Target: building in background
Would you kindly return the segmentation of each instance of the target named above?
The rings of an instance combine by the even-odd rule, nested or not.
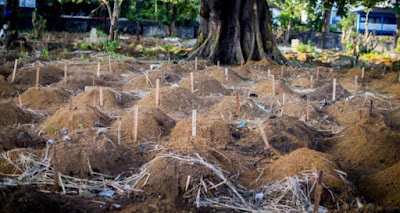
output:
[[[24,8],[36,8],[36,0],[19,0],[19,7]],[[0,5],[5,5],[6,0],[0,0]]]

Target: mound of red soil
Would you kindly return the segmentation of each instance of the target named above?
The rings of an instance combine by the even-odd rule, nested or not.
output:
[[[179,83],[181,81],[182,77],[179,75],[171,71],[161,72],[163,71],[155,71],[149,73],[149,82],[147,82],[147,79],[145,75],[140,75],[125,85],[124,88],[125,91],[142,90],[154,89],[156,86],[156,80],[160,78],[160,87],[170,86],[170,85]]]
[[[70,142],[61,141],[57,142],[56,149],[57,147],[57,167],[60,172],[64,174],[84,178],[91,176],[91,171],[108,175],[117,175],[123,173],[135,172],[138,167],[142,164],[141,160],[135,152],[127,146],[123,145],[119,145],[113,142],[104,135],[97,135],[95,130],[86,130],[82,131],[76,131],[70,134],[71,140]]]
[[[14,84],[17,85],[23,89],[27,89],[27,88],[35,86],[36,82],[36,68],[32,67],[27,67],[19,70],[16,73]],[[46,67],[40,67],[40,75],[39,82],[41,86],[47,86],[54,83],[61,81],[64,75],[64,71],[55,67],[48,66]],[[10,75],[7,80],[10,82],[12,81],[12,76]]]
[[[163,65],[159,68],[155,69],[156,73],[157,71],[164,72],[171,72],[175,73],[179,75],[184,75],[186,72],[186,74],[190,72],[190,71],[183,69],[180,65],[174,64],[161,64]]]
[[[245,81],[247,79],[243,77],[242,77],[232,70],[230,69],[228,69],[228,80],[227,77],[225,74],[225,68],[222,69],[211,70],[207,69],[205,71],[206,75],[216,80],[225,85],[240,84],[240,83]]]
[[[99,78],[94,74],[89,72],[83,72],[79,73],[76,73],[70,76],[68,76],[68,81],[66,84],[64,80],[58,83],[57,86],[63,88],[72,90],[76,91],[80,90],[84,90],[86,86],[107,86],[107,82]]]
[[[175,126],[169,138],[172,140],[171,146],[176,148],[195,147],[201,147],[205,148],[210,147],[223,148],[227,145],[233,142],[232,134],[230,125],[221,119],[199,116],[198,115],[196,125],[196,137],[192,138],[192,118],[188,118],[181,121]]]
[[[387,87],[382,90],[382,92],[383,92],[392,96],[395,98],[400,99],[400,83],[395,83],[397,84],[392,84],[392,85]]]
[[[181,88],[165,88],[160,90],[160,102],[161,106],[160,107],[164,112],[169,113],[178,113],[188,115],[190,115],[194,109],[202,109],[204,105],[202,100],[197,97],[196,95],[185,89]],[[146,107],[155,107],[155,92],[151,92],[141,100],[138,103],[138,105]]]
[[[230,119],[237,118],[254,120],[255,118],[266,117],[268,113],[258,107],[256,102],[255,102],[251,99],[240,100],[240,110],[239,115],[236,111],[236,97],[234,96],[226,96],[228,97],[224,97],[217,103],[210,108],[210,113],[215,114],[218,116],[220,116],[225,119]]]
[[[386,206],[390,206],[400,208],[400,161],[394,165],[390,167],[371,175],[364,177],[361,182],[359,188],[366,197],[371,201],[376,202],[381,205]]]
[[[103,87],[103,109],[105,110],[109,110],[113,112],[119,112],[124,104],[128,101],[127,97],[121,93],[118,92],[109,88]],[[95,87],[85,92],[81,93],[74,98],[74,104],[75,104],[79,106],[100,106],[100,87]]]
[[[270,119],[263,123],[262,126],[267,137],[269,143],[274,149],[280,153],[289,153],[300,148],[306,147],[308,148],[319,149],[320,145],[318,139],[323,137],[320,133],[314,129],[307,126],[302,122],[296,118],[284,116],[279,118],[274,119]],[[259,150],[264,150],[265,145],[262,139],[260,131],[257,126],[256,130],[250,132],[244,135],[244,139],[239,143],[245,145],[253,144],[259,148]]]
[[[372,172],[389,167],[400,161],[400,135],[397,133],[385,127],[381,127],[365,124],[363,125],[355,125],[347,128],[336,136],[336,140],[333,144],[329,152],[339,158],[347,167],[369,173]]]
[[[81,128],[92,128],[98,126],[106,126],[107,120],[108,122],[108,117],[102,113],[96,108],[87,106],[83,107],[84,106],[74,106],[73,110],[71,111],[72,115],[72,125],[74,129]],[[60,109],[44,123],[45,128],[46,132],[51,134],[56,132],[68,126],[69,118],[70,115],[69,106]]]
[[[308,94],[308,97],[310,97],[310,100],[313,101],[323,101],[325,97],[326,99],[329,103],[332,99],[333,87],[333,83],[331,82],[329,82],[320,87],[318,87],[315,91]],[[348,91],[343,88],[339,83],[337,83],[336,88],[336,101],[343,99],[351,95]]]
[[[38,110],[42,110],[51,113],[53,113],[61,107],[66,103],[67,103],[70,95],[66,92],[60,89],[56,88],[46,88],[44,87],[37,90],[33,88],[28,90],[21,94],[20,98],[23,106],[31,109]],[[15,104],[19,104],[19,98],[15,100]]]
[[[172,129],[175,125],[175,121],[167,115],[161,110],[157,108],[151,108],[139,107],[138,130],[138,141],[141,142],[153,141],[158,140],[163,137],[169,135]],[[133,141],[133,113],[131,112],[122,116],[121,122],[121,135],[122,143],[129,142]],[[119,122],[118,121],[113,124],[112,128],[114,133],[117,133],[118,131]]]
[[[194,74],[194,93],[197,95],[201,96],[218,95],[224,95],[224,96],[232,94],[232,90],[228,89],[221,85],[221,83],[214,79],[204,75],[204,73],[197,72],[195,73]],[[186,79],[182,81],[179,85],[181,87],[190,91],[191,89],[190,78],[186,78]]]
[[[33,118],[33,116],[27,113],[26,113],[21,109],[12,103],[2,102],[4,103],[0,103],[0,126],[3,125],[8,126],[16,124],[21,124],[28,123],[32,122]]]
[[[190,72],[195,71],[195,60],[190,60],[192,61],[187,61],[187,63],[183,65],[182,64],[182,69],[187,70],[185,71]],[[198,60],[198,70],[203,70],[207,68],[208,67],[213,66],[213,65],[210,61],[206,60]]]
[[[0,75],[0,97],[4,97],[15,96],[18,92],[16,88],[11,84],[5,80],[3,76]]]
[[[251,89],[251,93],[257,94],[258,96],[267,95],[272,95],[273,93],[273,81],[270,79],[262,79]],[[281,95],[282,93],[291,94],[294,92],[286,85],[281,81],[276,79],[275,80],[275,94],[277,95]]]

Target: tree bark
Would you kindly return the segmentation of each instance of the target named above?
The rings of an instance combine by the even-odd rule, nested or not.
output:
[[[261,60],[265,59],[273,63],[277,62],[282,64],[287,61],[280,52],[277,47],[271,25],[271,20],[268,5],[265,0],[201,0],[201,7],[200,12],[201,22],[199,35],[195,48],[189,55],[189,60],[198,57],[209,59],[215,63],[219,60],[221,64],[239,64],[243,61],[256,60]]]
[[[365,29],[364,36],[365,41],[368,39],[369,33],[368,20],[369,22],[369,14],[371,10],[369,8],[366,13],[365,25]]]
[[[286,44],[289,45],[290,45],[290,36],[292,24],[292,19],[289,19],[287,30],[285,41]]]
[[[7,2],[6,0],[5,10],[11,13],[6,17],[5,16],[5,21],[8,25],[8,30],[6,41],[6,48],[8,49],[13,41],[14,41],[18,39],[18,19],[19,1],[17,0],[8,0]]]
[[[398,40],[400,36],[400,14],[397,14],[396,12],[396,19],[397,33],[395,37],[395,48],[399,47],[398,46]]]
[[[321,32],[328,33],[330,32],[330,21],[331,19],[332,7],[324,11],[324,15],[323,19]]]

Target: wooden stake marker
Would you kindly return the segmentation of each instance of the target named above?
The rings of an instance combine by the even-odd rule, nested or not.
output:
[[[332,97],[332,101],[336,101],[336,78],[334,78],[333,81],[333,86]]]
[[[73,116],[72,112],[73,108],[73,100],[72,96],[70,96],[69,101],[69,109],[68,124],[68,128],[72,130],[73,128]]]
[[[101,65],[99,61],[97,68],[97,77],[100,77],[100,71]]]
[[[194,110],[192,112],[192,137],[196,137],[196,122],[197,112],[198,111]]]
[[[220,68],[220,61],[218,59],[217,64],[217,68]]]
[[[159,106],[160,104],[160,90],[159,92],[160,86],[160,79],[156,79],[156,87],[155,102],[156,106]]]
[[[317,71],[316,78],[317,82],[319,80],[320,68],[321,67],[317,67]]]
[[[193,72],[190,72],[190,79],[191,93],[194,93],[194,77]]]
[[[310,88],[313,89],[314,87],[314,78],[312,74],[310,77]]]
[[[112,74],[112,67],[111,60],[111,56],[108,56],[109,68],[109,70]]]
[[[355,89],[357,92],[358,88],[358,75],[356,75],[355,78]]]
[[[228,68],[225,68],[225,78],[227,82],[229,79],[228,72]]]
[[[283,78],[284,72],[284,67],[282,65],[281,70],[280,77]]]
[[[139,113],[138,109],[139,109],[138,105],[135,105],[133,112],[133,141],[135,144],[138,140],[138,121]]]
[[[36,85],[35,86],[36,90],[39,90],[40,76],[40,67],[37,67],[36,70]]]
[[[272,75],[272,87],[274,97],[276,93],[275,81],[275,77],[276,76]]]
[[[237,91],[235,92],[236,98],[236,111],[239,116],[240,114],[240,102],[239,91]]]
[[[149,72],[150,71],[146,70],[146,74],[145,78],[146,76],[146,82],[148,88],[149,86],[149,80],[150,82],[149,77]]]
[[[286,94],[284,92],[282,95],[282,105],[285,105],[285,98]]]
[[[53,144],[53,160],[52,158],[53,164],[53,180],[54,182],[53,189],[52,189],[54,193],[59,191],[59,174],[57,166],[57,155],[56,144]]]
[[[271,73],[270,69],[268,69],[267,76],[269,79],[271,77]]]
[[[365,67],[362,67],[361,79],[364,79],[365,75]]]
[[[68,68],[66,63],[64,66],[64,84],[67,85],[68,81]]]
[[[306,121],[309,122],[310,120],[310,99],[308,95],[307,97],[306,112]]]
[[[12,75],[12,79],[11,83],[14,83],[15,78],[17,69],[18,61],[18,59],[15,59],[15,62],[13,71]]]
[[[262,128],[262,124],[260,120],[258,119],[257,118],[257,122],[259,130],[265,144],[267,151],[270,147],[270,145],[268,139],[266,135],[263,126]]]
[[[318,174],[317,183],[317,185],[315,191],[314,202],[314,206],[313,213],[318,213],[319,206],[321,198],[323,188],[322,184],[323,172],[321,169]]]
[[[368,118],[369,120],[372,116],[373,110],[373,100],[370,100],[369,110],[368,114]]]
[[[101,110],[103,108],[104,104],[104,96],[103,87],[99,87],[99,103]]]
[[[199,70],[198,69],[198,58],[196,56],[195,61],[195,71]]]
[[[121,136],[122,124],[121,117],[118,117],[118,122],[117,120],[118,124],[118,134],[117,132],[118,136],[117,135],[118,138],[118,145],[121,145]]]

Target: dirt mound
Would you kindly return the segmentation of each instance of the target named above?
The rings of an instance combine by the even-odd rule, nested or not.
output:
[[[234,96],[226,96],[228,97],[223,97],[222,100],[221,100],[210,108],[210,113],[215,114],[218,116],[220,116],[225,119],[230,119],[237,118],[254,120],[256,118],[262,117],[266,117],[268,113],[256,105],[258,104],[251,99],[249,99],[241,100],[240,107],[240,112],[239,117],[236,111],[236,97]]]
[[[319,170],[323,170],[323,181],[328,187],[339,188],[343,187],[344,184],[338,173],[335,171],[339,168],[335,161],[333,156],[305,148],[301,148],[287,155],[282,156],[276,161],[272,163],[264,165],[265,170],[266,168],[265,176],[264,176],[267,182],[272,182],[281,180],[287,177],[291,177],[300,173],[314,169]]]
[[[208,117],[198,116],[196,124],[197,131],[196,137],[192,139],[192,118],[188,118],[181,121],[175,126],[169,138],[173,141],[171,145],[172,147],[179,148],[191,147],[191,146],[207,148],[208,147],[212,147],[223,148],[227,145],[233,141],[232,136],[230,125],[224,121],[218,118],[212,118]]]
[[[69,135],[72,138],[70,142],[61,141],[57,142],[57,166],[60,172],[64,174],[85,178],[91,176],[91,171],[108,175],[117,175],[123,173],[129,173],[141,166],[141,159],[137,157],[138,155],[132,149],[127,146],[115,144],[103,134],[100,135],[96,134],[96,130],[86,130],[88,129],[82,131],[78,130]]]
[[[24,89],[35,86],[36,80],[36,68],[32,67],[28,67],[20,69],[16,72],[14,84]],[[64,71],[55,67],[49,66],[45,67],[40,67],[40,85],[43,86],[47,86],[54,83],[61,81],[64,75]],[[10,82],[12,81],[12,76],[10,75],[7,80]]]
[[[141,90],[145,90],[152,89],[156,87],[156,80],[160,78],[160,87],[171,86],[172,84],[176,84],[180,82],[183,78],[181,76],[171,71],[161,72],[163,71],[155,71],[149,73],[149,81],[151,82],[147,82],[147,79],[145,75],[139,75],[139,76],[135,78],[124,86],[124,90],[126,91]]]
[[[319,132],[312,128],[307,126],[302,122],[296,118],[284,116],[279,118],[271,119],[268,120],[262,124],[267,137],[270,144],[274,149],[281,153],[289,153],[300,148],[305,147],[316,149],[320,149],[320,145],[318,139],[323,137]],[[261,151],[265,146],[260,133],[258,127],[254,127],[257,129],[244,135],[244,139],[240,143],[244,145],[253,144],[259,144]]]
[[[206,71],[206,75],[214,79],[215,79],[221,83],[227,85],[236,84],[240,84],[240,83],[245,81],[246,79],[247,78],[242,77],[232,70],[229,69],[228,72],[228,81],[227,78],[226,80],[225,69],[216,69],[218,70],[214,70]]]
[[[172,129],[175,125],[175,121],[172,119],[161,110],[157,108],[149,108],[139,107],[138,132],[138,142],[144,142],[158,140],[163,137],[169,135]],[[133,116],[132,112],[131,112],[124,115],[121,120],[122,121],[121,128],[121,138],[123,142],[131,142],[133,139]],[[112,128],[115,134],[118,132],[118,126],[119,124],[118,121],[113,124]]]
[[[68,76],[68,81],[66,85],[64,81],[64,80],[58,83],[57,86],[63,88],[72,90],[76,91],[80,90],[84,90],[86,86],[107,86],[107,82],[99,78],[94,74],[89,72],[83,72],[81,73],[76,73],[70,76]]]
[[[395,206],[400,207],[400,161],[394,165],[388,168],[378,172],[372,175],[362,178],[360,189],[366,197],[370,199],[370,201],[376,202],[381,205],[386,206]]]
[[[159,68],[155,69],[156,73],[157,71],[162,72],[171,72],[175,73],[179,75],[184,75],[185,73],[187,74],[192,71],[183,69],[180,65],[174,64],[161,64],[163,65]]]
[[[28,90],[21,94],[21,101],[23,106],[31,109],[38,110],[42,110],[51,113],[53,113],[66,103],[67,103],[70,95],[66,92],[60,89],[56,88],[46,88],[44,87],[37,90],[33,88]],[[19,104],[19,99],[15,99],[16,104]]]
[[[398,84],[394,84],[383,89],[382,92],[386,93],[398,99],[400,99],[400,83],[396,83]]]
[[[270,79],[262,79],[251,89],[251,93],[253,93],[259,96],[266,95],[272,95],[273,93],[273,81]],[[275,94],[278,95],[282,95],[282,93],[291,94],[294,92],[286,85],[281,81],[276,79],[275,80]]]
[[[311,101],[323,101],[325,97],[328,102],[332,101],[333,84],[332,82],[329,82],[318,88],[314,91],[307,95],[309,96]],[[341,85],[337,83],[336,88],[336,100],[339,100],[347,97],[351,95],[348,91],[344,89]]]
[[[39,147],[42,145],[39,140],[36,139],[36,135],[35,130],[32,126],[19,125],[21,126],[14,127],[10,127],[12,126],[0,128],[0,145],[3,149],[5,151],[17,148]],[[1,152],[1,148],[0,149]]]
[[[378,127],[366,124],[367,125],[355,125],[347,128],[336,136],[337,139],[334,142],[329,152],[339,158],[344,164],[351,169],[356,169],[368,173],[389,167],[400,161],[400,135],[397,133],[385,127]]]
[[[192,61],[188,61],[186,64],[182,65],[182,69],[187,70],[185,71],[190,72],[195,71],[195,60],[190,60]],[[203,70],[210,66],[213,66],[213,63],[209,62],[211,61],[203,60],[198,60],[198,70]]]
[[[204,75],[204,73],[197,72],[195,73],[194,74],[194,86],[195,94],[200,96],[219,95],[228,95],[232,93],[232,91],[228,89],[221,85],[221,83],[214,79]],[[190,91],[191,89],[190,80],[191,79],[187,78],[186,79],[182,81],[179,85],[181,87]]]
[[[89,128],[101,126],[106,126],[107,120],[108,122],[108,117],[102,113],[96,108],[87,106],[83,107],[84,106],[74,106],[72,113],[72,124],[73,128]],[[69,126],[68,125],[70,113],[69,110],[69,106],[60,109],[51,117],[44,123],[46,133],[52,134],[53,133],[57,133],[57,131]]]
[[[146,178],[143,178],[137,185],[138,188],[144,190],[145,193],[152,195],[172,201],[181,200],[180,196],[182,196],[185,192],[188,176],[191,176],[190,180],[188,190],[192,189],[195,185],[199,183],[201,178],[206,179],[213,181],[218,182],[218,180],[214,180],[212,171],[203,166],[199,164],[194,164],[189,162],[181,161],[169,158],[158,158],[152,162],[147,170],[150,175],[146,183],[145,184]]]
[[[196,95],[185,89],[181,88],[165,88],[160,90],[160,102],[161,106],[160,107],[164,112],[169,113],[179,113],[187,115],[190,115],[194,109],[200,109],[203,107],[203,103],[201,99],[199,99]],[[155,107],[155,92],[151,92],[141,100],[137,103],[141,106],[148,107]]]
[[[33,118],[33,116],[27,113],[26,113],[21,109],[12,103],[4,102],[0,104],[0,125],[5,125],[5,126],[9,125],[13,125],[19,123],[23,124],[32,122]]]
[[[109,110],[113,112],[118,112],[127,101],[128,101],[126,96],[114,90],[109,88],[103,87],[103,109],[105,110]],[[95,87],[85,92],[81,93],[74,98],[74,104],[81,106],[100,106],[100,89],[99,87]]]
[[[327,113],[335,122],[342,126],[352,125],[366,122],[368,114],[369,109],[369,100],[362,108],[362,102],[364,102],[364,98],[358,98],[347,101],[343,102],[339,102],[333,105],[332,104],[322,110]],[[384,116],[378,112],[378,110],[374,109],[370,122],[372,122],[380,126],[385,126],[386,120]],[[379,104],[375,101],[375,108]],[[360,116],[360,109],[361,111],[361,119]]]
[[[11,84],[6,81],[3,76],[0,75],[0,97],[4,97],[15,96],[18,92],[16,88]]]

